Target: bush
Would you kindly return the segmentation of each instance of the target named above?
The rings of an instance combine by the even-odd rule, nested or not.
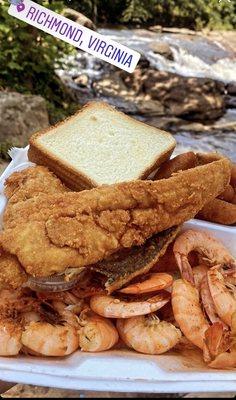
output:
[[[167,26],[187,27],[194,29],[201,29],[205,27],[221,29],[222,28],[231,29],[236,27],[236,0],[222,0],[219,4],[218,0],[127,0],[79,0],[71,0],[70,3],[72,7],[84,13],[89,17],[99,22],[118,23],[138,23],[159,24]]]
[[[0,86],[5,89],[14,90],[21,93],[29,93],[42,95],[47,100],[49,107],[50,120],[53,123],[66,116],[70,113],[70,102],[63,89],[60,81],[55,72],[55,64],[60,65],[62,56],[73,49],[64,42],[13,17],[9,16],[7,12],[9,5],[6,1],[0,0]],[[64,6],[64,1],[53,1],[43,0],[37,2],[57,12],[61,12]]]

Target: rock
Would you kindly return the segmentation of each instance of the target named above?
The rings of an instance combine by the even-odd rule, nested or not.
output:
[[[236,96],[231,96],[227,95],[225,98],[226,103],[226,107],[229,108],[236,108]]]
[[[140,82],[140,80],[136,77],[141,73],[139,69],[137,69],[134,75],[129,73],[129,77],[126,76],[127,80],[124,82],[122,78],[122,74],[120,71],[116,72],[112,75],[108,75],[93,84],[93,88],[96,92],[96,93],[100,98],[104,98],[124,111],[130,114],[134,114],[135,113],[141,115],[153,116],[160,115],[164,115],[164,108],[160,101],[151,99],[147,94],[147,96],[139,95],[140,88],[135,86],[135,82],[129,82],[128,78],[131,79],[133,78]]]
[[[168,43],[162,42],[154,42],[150,44],[150,46],[151,50],[155,53],[157,53],[170,60],[174,60],[172,51]]]
[[[223,94],[223,83],[221,88],[221,85],[210,79],[202,78],[188,78],[171,73],[150,69],[142,75],[142,85],[144,92],[149,94],[152,99],[160,101],[165,107],[167,114],[192,120],[213,120],[222,116],[225,111],[225,100]]]
[[[138,113],[141,115],[149,116],[153,116],[164,115],[165,113],[164,107],[163,106],[160,101],[151,99],[147,99],[137,98],[134,102],[136,105],[138,109]]]
[[[138,68],[143,69],[149,68],[150,66],[150,61],[146,58],[147,57],[143,54],[142,53],[140,59],[138,63]]]
[[[107,75],[102,78],[99,81],[95,81],[93,85],[93,89],[95,90],[97,95],[106,97],[107,96],[117,97],[121,96],[124,98],[128,96],[130,97],[134,96],[135,93],[133,91],[129,91],[120,76],[119,72],[119,70],[117,74],[116,72],[112,75]]]
[[[157,117],[145,118],[145,122],[148,124],[158,128],[161,129],[168,131],[176,132],[183,123],[184,121],[181,119],[174,117],[167,117],[163,116],[165,117]]]
[[[153,32],[159,32],[157,33],[162,32],[163,27],[160,25],[153,25],[155,26],[151,26],[147,29]]]
[[[190,35],[194,36],[197,35],[203,35],[201,34],[203,33],[192,30],[191,30],[187,28],[183,28],[167,27],[162,27],[162,32],[166,32],[175,34]]]
[[[231,95],[236,95],[236,83],[230,83],[229,85],[228,83],[227,90],[228,94]]]
[[[62,13],[64,16],[79,24],[84,26],[90,29],[95,30],[96,30],[96,27],[94,23],[87,17],[81,13],[73,9],[69,8],[65,8]]]
[[[182,121],[182,123],[179,127],[179,130],[182,131],[193,132],[200,133],[205,131],[209,131],[214,128],[211,126],[213,125],[205,125],[201,123],[197,122],[190,123],[186,123],[186,121]]]
[[[26,145],[30,136],[35,132],[49,126],[49,120],[45,101],[41,96],[29,95],[25,95],[14,92],[0,92],[0,143],[8,142],[9,144],[22,147]]]
[[[81,74],[81,75],[76,77],[74,80],[74,81],[78,86],[83,87],[87,87],[89,84],[89,77],[85,74]]]
[[[121,70],[120,75],[123,81],[123,82],[128,89],[130,89],[135,92],[135,96],[136,95],[144,93],[144,91],[142,77],[144,73],[143,69],[139,68],[136,68],[134,72],[132,74],[126,73],[128,72],[122,71]]]

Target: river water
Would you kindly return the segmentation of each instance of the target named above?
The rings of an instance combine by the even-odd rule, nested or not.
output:
[[[211,41],[200,35],[192,35],[154,32],[141,29],[100,29],[99,33],[109,36],[109,38],[135,49],[145,56],[153,67],[160,70],[176,73],[183,76],[206,77],[223,82],[226,84],[236,82],[236,50],[226,49],[221,43]],[[236,134],[235,130],[225,132],[220,129],[212,131],[194,132],[182,131],[175,134],[178,143],[176,151],[178,153],[191,149],[201,151],[212,151],[217,150],[229,156],[236,162]],[[78,51],[77,55],[69,56],[66,60],[66,67],[62,70],[58,71],[59,76],[65,81],[68,86],[76,90],[77,86],[74,82],[74,77],[82,75],[88,76],[91,86],[91,90],[88,96],[88,101],[92,98],[91,94],[92,90],[92,82],[100,79],[107,71],[108,65],[104,62],[86,53]],[[171,48],[174,60],[169,60],[153,51],[152,45],[158,42],[165,42],[169,44]],[[228,109],[226,113],[222,119],[222,123],[229,122],[236,122],[236,109]],[[219,119],[218,123],[220,126],[221,122]]]

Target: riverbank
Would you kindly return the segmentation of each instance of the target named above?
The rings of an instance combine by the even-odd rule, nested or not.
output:
[[[201,32],[196,32],[185,29],[153,27],[149,29],[117,29],[105,28],[99,29],[100,33],[129,46],[139,51],[142,56],[138,67],[132,75],[119,70],[83,52],[78,52],[74,55],[66,58],[66,68],[57,71],[65,87],[69,92],[74,101],[83,104],[91,100],[105,100],[124,111],[150,124],[169,131],[177,135],[181,151],[192,149],[204,151],[218,150],[235,159],[236,133],[236,32],[205,31]]]
[[[63,91],[73,106],[74,111],[90,100],[99,100],[106,101],[125,112],[147,123],[171,132],[176,135],[178,143],[177,152],[186,151],[190,149],[198,151],[208,151],[217,150],[222,152],[236,161],[236,155],[234,150],[236,145],[236,32],[230,31],[211,31],[196,32],[186,29],[153,27],[149,29],[115,29],[105,28],[99,29],[100,33],[139,51],[141,55],[140,63],[133,74],[126,73],[82,51],[76,51],[71,55],[65,56],[63,69],[57,69],[56,72],[62,84]],[[0,140],[12,145],[24,146],[33,132],[47,127],[49,123],[47,112],[48,106],[42,97],[0,92]],[[1,147],[4,154],[5,145]]]

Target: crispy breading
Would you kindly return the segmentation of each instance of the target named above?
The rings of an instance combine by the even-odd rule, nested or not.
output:
[[[9,200],[4,217],[7,220],[14,221],[16,227],[19,218],[23,223],[29,220],[32,212],[37,213],[39,221],[43,214],[40,211],[43,202],[43,198],[49,194],[64,193],[69,191],[54,174],[50,172],[47,168],[39,166],[35,166],[26,169],[22,171],[13,173],[5,182],[5,193]],[[14,289],[20,286],[27,281],[27,275],[19,262],[17,257],[1,250],[0,255],[0,288],[10,287]],[[38,207],[31,209],[27,206],[27,215],[25,215],[22,209],[28,200],[35,200],[38,196],[41,197],[40,203],[38,203]],[[16,213],[12,212],[12,208],[14,209],[15,206],[17,209]]]
[[[47,194],[59,193],[63,193],[69,190],[62,183],[56,176],[45,167],[41,166],[37,166],[33,167],[30,167],[22,171],[13,173],[10,177],[6,179],[4,192],[11,204],[34,197],[42,193]]]
[[[0,250],[0,289],[6,288],[7,289],[11,288],[15,289],[21,286],[27,281],[27,275],[21,266],[16,256],[9,254],[5,253],[4,251]]]
[[[2,245],[5,250],[17,256],[19,260],[29,274],[41,277],[63,272],[69,267],[78,267],[90,265],[104,259],[119,250],[137,245],[141,245],[152,235],[184,222],[197,214],[203,206],[222,192],[229,183],[231,169],[230,160],[215,155],[215,160],[207,164],[178,173],[170,178],[157,181],[137,181],[105,186],[77,193],[67,193],[51,196],[44,198],[45,211],[40,211],[40,219],[36,213],[29,218],[12,228],[5,229],[1,238]],[[39,210],[41,198],[34,198],[38,202]]]
[[[235,225],[236,223],[236,204],[233,204],[217,198],[218,199],[214,199],[203,207],[201,211],[198,213],[197,217],[204,220],[213,222],[226,225]]]

